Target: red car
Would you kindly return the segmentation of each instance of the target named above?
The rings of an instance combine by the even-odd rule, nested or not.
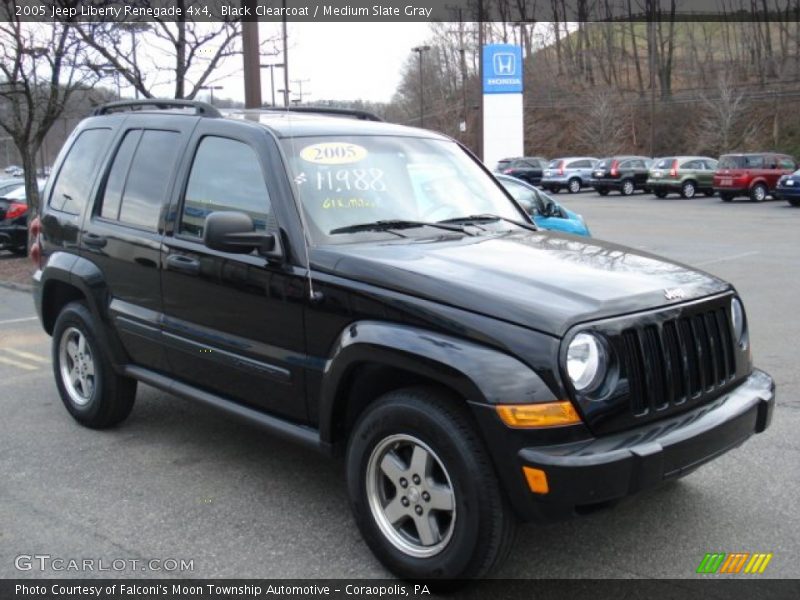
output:
[[[751,154],[730,154],[721,156],[713,181],[714,191],[718,193],[723,201],[728,202],[738,196],[748,196],[752,201],[759,202],[764,201],[769,195],[773,195],[778,181],[782,176],[790,174],[798,168],[794,159],[787,155],[771,153],[755,153]]]

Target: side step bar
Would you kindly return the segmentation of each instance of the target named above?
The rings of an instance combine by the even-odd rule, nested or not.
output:
[[[219,410],[241,421],[254,425],[275,435],[291,441],[296,442],[328,455],[334,454],[332,444],[323,443],[320,439],[318,430],[311,427],[296,424],[237,403],[223,397],[200,389],[147,369],[132,365],[127,365],[123,371],[125,375],[164,391],[189,400],[193,400]]]

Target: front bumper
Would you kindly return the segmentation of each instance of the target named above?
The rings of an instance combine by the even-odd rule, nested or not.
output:
[[[530,508],[526,516],[533,520],[550,521],[568,517],[592,506],[617,500],[684,475],[745,442],[753,434],[762,432],[770,425],[775,399],[775,383],[768,374],[756,369],[741,385],[713,401],[697,409],[638,428],[607,436],[562,444],[522,448],[517,453],[518,467],[531,466],[545,471],[549,484],[549,493],[541,495],[526,491]]]

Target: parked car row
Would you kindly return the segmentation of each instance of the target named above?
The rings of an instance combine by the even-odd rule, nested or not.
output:
[[[663,199],[670,194],[679,194],[682,198],[690,199],[701,193],[709,197],[718,194],[723,201],[729,202],[738,197],[745,197],[759,203],[770,197],[785,199],[794,205],[800,204],[800,191],[798,187],[798,165],[792,156],[772,152],[725,154],[719,160],[704,156],[670,156],[653,159],[645,156],[620,155],[599,159],[591,157],[567,157],[553,159],[543,168],[545,160],[540,157],[525,157],[502,159],[495,168],[496,172],[511,176],[554,193],[566,188],[572,194],[588,186],[604,196],[613,191],[628,196],[639,190]]]

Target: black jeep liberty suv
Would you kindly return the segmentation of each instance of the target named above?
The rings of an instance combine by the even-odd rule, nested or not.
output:
[[[226,116],[202,102],[156,101],[114,103],[100,108],[76,128],[62,150],[43,197],[41,215],[31,223],[36,308],[51,337],[55,380],[64,405],[79,423],[96,429],[118,425],[132,410],[138,381],[207,405],[327,453],[344,455],[352,511],[367,544],[391,571],[406,578],[482,577],[504,560],[518,520],[550,522],[682,476],[767,428],[774,404],[773,379],[752,366],[746,315],[734,287],[706,273],[614,244],[539,231],[478,160],[454,141],[432,132],[388,124],[358,111],[241,112]]]

